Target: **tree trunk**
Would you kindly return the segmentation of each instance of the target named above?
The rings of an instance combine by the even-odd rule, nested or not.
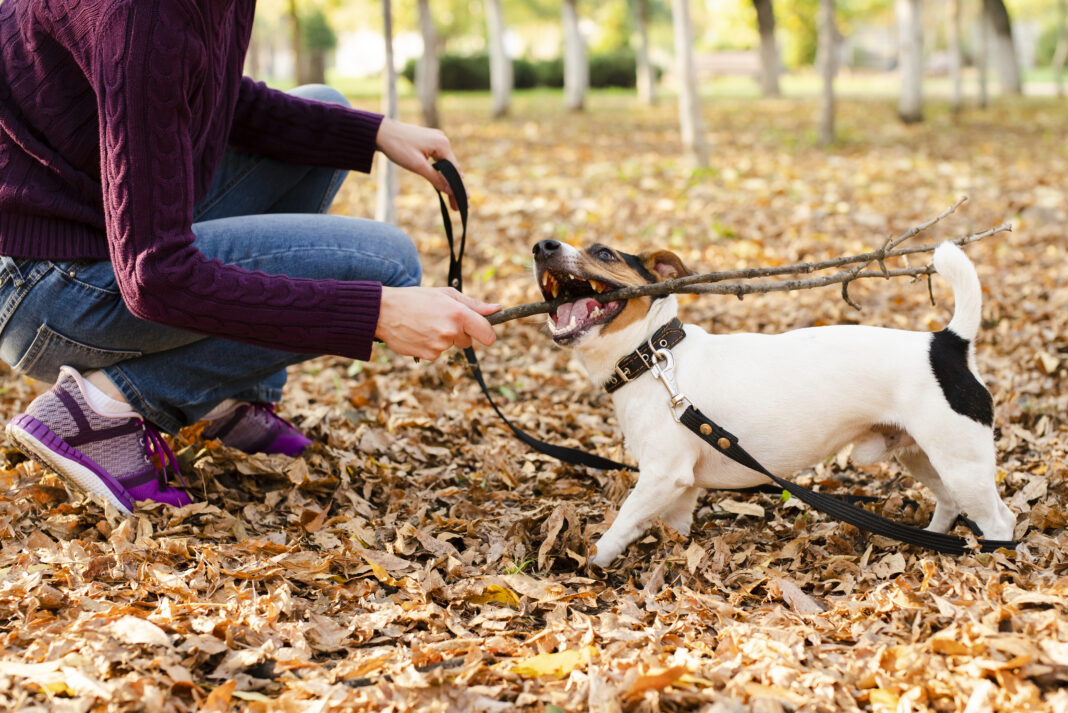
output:
[[[1012,34],[1011,21],[1003,0],[983,0],[984,8],[989,18],[994,34],[994,56],[1003,91],[1007,94],[1022,94],[1022,82]]]
[[[1058,0],[1059,20],[1058,40],[1051,64],[1055,80],[1057,97],[1064,97],[1064,91],[1063,73],[1068,53],[1068,0]]]
[[[398,117],[396,71],[394,66],[391,0],[383,0],[383,31],[385,54],[383,112],[385,116],[394,119]],[[378,163],[378,188],[376,206],[376,220],[393,224],[396,223],[395,199],[398,191],[397,184],[396,166],[390,160],[383,160]]]
[[[585,42],[580,30],[577,6],[577,0],[565,0],[562,4],[562,21],[565,44],[564,63],[564,89],[565,107],[573,112],[583,110],[589,79],[589,73]]]
[[[439,88],[439,59],[437,53],[438,40],[436,27],[430,11],[429,0],[419,0],[418,5],[419,22],[423,46],[423,52],[416,66],[415,82],[422,110],[425,125],[436,128],[440,126],[437,104]]]
[[[947,23],[948,27],[947,38],[950,64],[949,69],[951,84],[951,110],[955,113],[960,112],[962,107],[962,55],[960,35],[961,15],[960,0],[948,0],[947,7]]]
[[[639,40],[636,55],[636,83],[639,100],[646,105],[654,105],[656,98],[656,81],[655,70],[650,62],[648,29],[649,11],[649,0],[635,0],[635,22]]]
[[[513,86],[513,72],[511,62],[507,55],[504,41],[505,37],[505,26],[500,0],[486,0],[485,4],[490,62],[490,75],[492,99],[492,117],[497,118],[507,115],[509,111],[510,97]]]
[[[691,164],[696,167],[702,167],[708,164],[708,150],[701,113],[700,99],[697,88],[696,72],[693,55],[693,33],[688,0],[673,0],[673,28],[677,78],[681,136],[684,149]]]
[[[764,96],[779,96],[781,93],[779,85],[780,61],[775,36],[775,18],[772,0],[752,0],[757,14],[757,22],[760,36],[761,50],[761,88]]]
[[[287,13],[290,26],[290,40],[293,59],[293,79],[299,85],[305,84],[305,64],[303,46],[303,32],[296,0],[288,0]]]
[[[901,90],[899,102],[899,117],[906,123],[915,123],[923,120],[922,88],[922,25],[920,0],[896,0],[895,10],[897,19],[899,63]]]
[[[990,22],[984,5],[980,7],[976,52],[976,63],[978,71],[978,106],[985,109],[988,105],[989,95],[989,87],[988,76],[991,36]]]
[[[305,75],[300,84],[325,84],[326,80],[325,77],[327,52],[320,50],[306,51]]]
[[[826,147],[835,141],[835,103],[834,80],[837,70],[837,57],[838,31],[835,19],[835,0],[820,0],[818,40],[822,80],[822,92],[820,134],[821,143]]]

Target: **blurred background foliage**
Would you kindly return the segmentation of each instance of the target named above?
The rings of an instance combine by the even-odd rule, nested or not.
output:
[[[376,92],[377,80],[361,84],[360,77],[376,77],[382,70],[382,2],[373,0],[261,0],[258,4],[249,72],[278,85],[327,79],[357,89]],[[563,34],[560,21],[561,3],[548,0],[501,0],[507,28],[506,48],[514,63],[515,89],[562,86]],[[441,88],[445,90],[483,90],[489,87],[485,6],[481,0],[431,0],[429,6],[437,31],[436,55],[441,58]],[[578,9],[589,53],[591,87],[634,86],[633,67],[636,41],[635,0],[579,0]],[[844,68],[887,69],[894,67],[894,0],[840,0],[836,4],[838,28],[844,42]],[[695,53],[711,57],[724,53],[756,53],[760,40],[753,0],[697,0],[691,3]],[[1027,76],[1045,77],[1063,31],[1062,0],[1005,0],[1022,66]],[[817,19],[820,0],[773,0],[778,47],[783,70],[800,73],[811,68],[817,57]],[[391,3],[397,68],[411,82],[414,77],[414,62],[424,53],[418,29],[418,1],[396,0]],[[670,71],[672,52],[671,1],[649,0],[650,55],[661,72]],[[924,1],[924,51],[936,70],[947,47],[946,0]],[[978,39],[978,19],[982,0],[960,0],[964,22],[961,40],[966,65],[971,62]]]

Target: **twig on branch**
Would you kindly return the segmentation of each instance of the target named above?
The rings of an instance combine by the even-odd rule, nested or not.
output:
[[[652,284],[627,287],[590,296],[602,303],[644,296],[655,296],[673,293],[702,294],[732,294],[741,299],[744,295],[813,288],[842,283],[842,298],[857,310],[861,308],[848,296],[848,284],[855,279],[878,277],[884,278],[928,275],[935,271],[931,265],[890,270],[885,265],[886,259],[933,251],[940,242],[902,248],[896,246],[946,217],[964,202],[963,198],[943,213],[895,238],[888,240],[881,249],[857,255],[847,256],[822,261],[775,267],[715,272],[685,277]],[[492,325],[541,313],[550,313],[568,300],[558,299],[550,302],[530,303],[502,310],[486,317]],[[845,265],[856,265],[821,277],[752,283],[714,284],[728,280],[739,280],[782,275],[805,274]],[[1011,231],[1012,225],[1007,223],[994,228],[949,241],[961,246],[1001,232]],[[880,269],[875,271],[864,269],[873,262],[878,263]]]

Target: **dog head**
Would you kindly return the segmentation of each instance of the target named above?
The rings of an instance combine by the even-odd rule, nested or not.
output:
[[[647,296],[601,304],[594,295],[623,287],[644,285],[685,276],[690,273],[674,253],[663,249],[634,256],[597,243],[582,250],[555,240],[542,240],[533,247],[535,275],[545,300],[552,301],[561,298],[567,300],[549,316],[549,328],[555,342],[561,345],[578,348],[598,337],[619,333],[649,317],[656,303],[665,298]]]

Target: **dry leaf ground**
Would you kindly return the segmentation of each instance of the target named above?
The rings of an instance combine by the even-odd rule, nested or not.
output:
[[[705,107],[714,165],[693,173],[678,160],[673,107],[640,108],[624,95],[597,95],[584,115],[565,114],[552,94],[517,99],[513,119],[489,122],[486,99],[445,98],[442,114],[472,191],[472,221],[466,273],[469,292],[510,305],[537,299],[529,271],[529,246],[546,236],[637,249],[668,246],[702,270],[774,264],[862,251],[936,214],[965,194],[971,200],[924,239],[954,237],[1012,220],[1015,230],[967,248],[983,279],[986,301],[977,357],[996,399],[1002,493],[1018,517],[1019,552],[953,557],[898,546],[767,495],[710,492],[703,498],[692,539],[657,526],[606,573],[588,571],[585,556],[630,486],[630,475],[569,467],[532,453],[499,423],[456,358],[421,364],[380,349],[366,365],[322,357],[293,370],[283,410],[318,442],[306,458],[246,456],[200,440],[194,427],[174,443],[199,502],[182,510],[154,509],[124,520],[64,491],[58,481],[5,446],[0,497],[0,709],[74,711],[333,711],[337,710],[502,711],[1068,711],[1068,560],[1065,393],[1068,309],[1066,107],[1048,100],[1009,101],[953,118],[935,106],[922,126],[903,127],[886,102],[846,101],[841,108],[841,143],[828,153],[814,145],[815,105],[798,101],[717,101]],[[480,351],[487,376],[509,416],[540,437],[624,458],[608,399],[585,381],[566,352],[552,347],[538,318],[499,326],[499,344]],[[937,330],[947,321],[952,302],[937,280],[931,307],[925,283],[869,281],[850,290],[864,311],[850,309],[833,289],[750,298],[683,298],[684,317],[714,330],[766,332],[844,322]],[[826,489],[880,496],[880,511],[903,522],[925,524],[932,499],[894,465],[857,468],[843,454],[795,477]],[[443,284],[445,254],[436,201],[424,182],[403,176],[399,220],[424,250],[428,284]],[[3,414],[15,415],[44,387],[3,372]],[[372,212],[374,181],[354,176],[344,188],[339,209],[362,216]]]

